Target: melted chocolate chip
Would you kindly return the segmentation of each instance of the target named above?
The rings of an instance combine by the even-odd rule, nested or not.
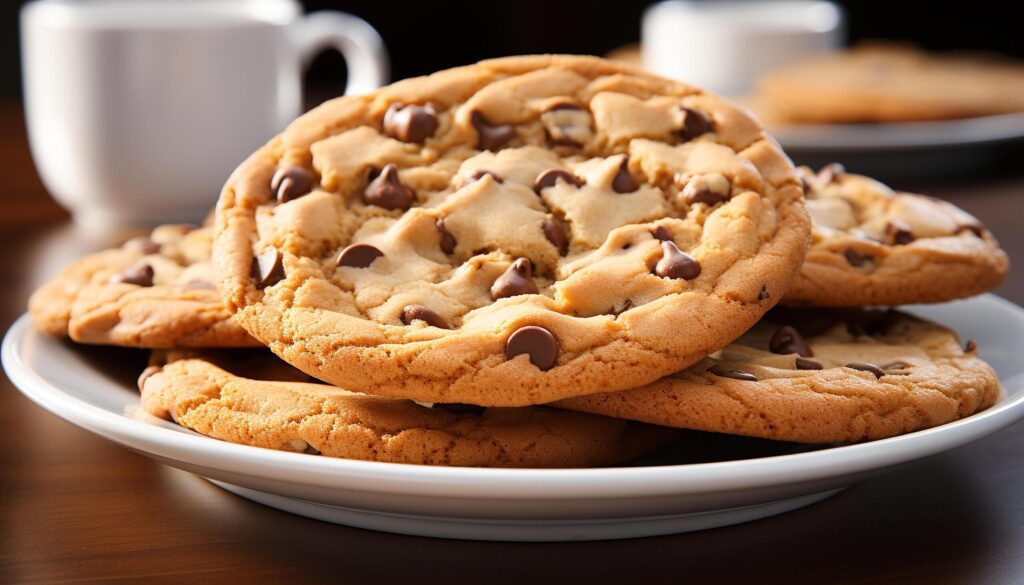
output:
[[[450,232],[447,231],[444,218],[440,218],[436,220],[435,225],[439,233],[440,245],[441,250],[446,254],[452,254],[456,247],[457,243],[455,239]]]
[[[552,168],[544,171],[536,178],[533,187],[534,191],[539,194],[543,189],[555,186],[559,180],[578,188],[585,184],[584,180],[565,169],[556,168]]]
[[[471,115],[471,123],[478,135],[478,149],[482,150],[495,151],[499,150],[515,137],[516,133],[514,127],[510,125],[494,125],[488,122],[484,116],[478,111],[473,111]]]
[[[545,328],[537,326],[525,326],[518,329],[510,335],[506,343],[505,352],[507,359],[511,359],[520,354],[527,354],[531,363],[542,371],[546,371],[555,365],[559,353],[559,349],[557,341],[553,334]]]
[[[911,367],[911,365],[901,360],[891,362],[880,366],[880,369],[888,373],[891,370],[902,370],[907,369]]]
[[[443,329],[449,329],[447,322],[438,314],[425,306],[417,304],[412,304],[404,307],[402,312],[401,321],[407,325],[416,320],[420,320],[431,326]]]
[[[869,255],[862,254],[853,248],[847,248],[844,252],[844,257],[851,266],[860,267],[873,260],[873,258]]]
[[[744,381],[758,381],[758,378],[754,374],[739,370],[726,370],[717,364],[705,370],[708,372],[716,376],[734,379]]]
[[[438,122],[436,111],[432,105],[404,105],[400,103],[392,103],[385,114],[383,121],[383,127],[386,135],[406,143],[422,143],[433,136],[438,127]]]
[[[154,270],[152,266],[148,264],[140,264],[126,269],[120,273],[110,278],[111,282],[129,284],[144,287],[151,287],[154,283]]]
[[[438,409],[454,414],[465,414],[482,415],[486,410],[486,408],[481,406],[461,403],[434,403],[432,407]]]
[[[559,102],[549,107],[542,113],[541,118],[548,138],[553,145],[580,146],[591,136],[590,116],[580,105],[569,102]]]
[[[149,378],[158,373],[162,370],[162,366],[153,365],[145,368],[139,376],[137,380],[137,386],[140,392],[143,391],[145,383]]]
[[[845,365],[845,367],[856,370],[869,372],[875,375],[876,378],[881,378],[885,373],[882,369],[872,364],[860,362],[852,362]]]
[[[277,203],[285,203],[307,194],[312,190],[313,182],[313,176],[307,169],[299,167],[280,167],[275,172],[270,183],[271,190],[276,194]]]
[[[337,267],[365,268],[369,267],[377,258],[384,256],[384,253],[374,246],[363,243],[356,243],[348,246],[342,250],[338,257],[337,262]]]
[[[788,354],[795,353],[802,357],[813,357],[813,352],[802,336],[794,327],[787,325],[783,325],[776,330],[769,341],[769,348],[772,353],[781,354]]]
[[[630,173],[628,165],[628,157],[622,159],[623,160],[612,182],[612,189],[619,194],[635,192],[639,188],[639,184]]]
[[[770,295],[766,285],[763,285],[759,292],[757,299],[761,301],[768,299]]]
[[[691,280],[700,275],[701,267],[698,261],[688,254],[680,250],[673,241],[661,241],[663,253],[662,258],[656,263],[654,272],[660,277],[667,278]]]
[[[465,183],[468,184],[477,181],[481,179],[485,176],[491,176],[494,181],[499,184],[503,183],[503,178],[497,174],[491,171],[481,169],[477,170],[470,175],[469,180]]]
[[[671,233],[666,226],[662,225],[658,225],[650,230],[651,236],[660,241],[673,241],[674,239]]]
[[[677,132],[683,141],[689,141],[713,130],[712,122],[709,116],[705,113],[695,109],[685,107],[681,107],[683,116],[681,129]]]
[[[526,294],[538,294],[538,289],[532,278],[532,264],[527,258],[519,258],[513,262],[503,274],[496,279],[490,290],[493,300]]]
[[[802,357],[795,357],[795,363],[796,369],[801,370],[819,370],[823,369],[822,364],[814,360]]]
[[[161,250],[161,245],[150,238],[145,236],[133,238],[128,240],[121,246],[123,250],[140,253],[144,255],[149,255],[159,253]]]
[[[284,279],[285,275],[282,256],[276,248],[270,247],[265,250],[254,257],[252,265],[252,276],[258,289],[262,289],[273,285]]]
[[[826,184],[837,182],[841,175],[846,172],[845,168],[842,164],[834,162],[823,166],[817,173],[819,180]]]
[[[909,225],[899,220],[890,220],[886,226],[885,231],[887,242],[893,245],[905,245],[913,242],[915,238]]]
[[[373,205],[390,210],[409,210],[416,197],[412,190],[400,182],[397,165],[389,162],[370,182],[364,191],[362,198],[363,202],[369,205]]]
[[[977,351],[977,344],[976,340],[972,339],[968,339],[964,348],[964,353],[971,353]]]
[[[551,244],[557,248],[561,256],[565,256],[568,252],[569,242],[563,227],[555,219],[547,218],[542,222],[542,231],[545,237]]]

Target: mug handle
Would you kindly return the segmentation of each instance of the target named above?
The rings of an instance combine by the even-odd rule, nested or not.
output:
[[[326,48],[335,48],[340,51],[347,65],[348,78],[344,94],[359,94],[375,90],[387,82],[389,74],[389,61],[387,52],[381,37],[373,27],[361,18],[340,11],[319,11],[302,16],[290,26],[289,34],[299,54],[303,67],[307,67],[314,57]]]

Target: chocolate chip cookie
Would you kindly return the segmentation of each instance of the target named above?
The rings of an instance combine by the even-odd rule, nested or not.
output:
[[[38,289],[30,298],[29,309],[36,326],[49,334],[68,337],[80,343],[156,348],[189,347],[254,347],[260,344],[231,319],[231,315],[224,307],[215,286],[216,278],[211,261],[212,228],[183,225],[165,225],[156,228],[149,236],[132,239],[119,248],[107,250],[87,256],[68,265],[53,279]]]
[[[486,408],[455,404],[419,404],[413,401],[357,394],[326,385],[308,382],[308,377],[264,351],[236,350],[229,352],[171,352],[155,358],[166,365],[149,367],[140,379],[143,409],[153,415],[175,420],[179,425],[221,440],[267,448],[362,460],[435,465],[504,467],[579,467],[612,465],[630,460],[669,442],[676,432],[665,428],[545,407]]]
[[[498,59],[397,83],[370,94],[334,99],[299,119],[237,169],[223,191],[218,208],[215,254],[226,304],[245,328],[288,362],[319,378],[356,391],[428,401],[515,407],[647,383],[698,360],[741,334],[778,300],[802,260],[810,233],[799,180],[786,156],[747,111],[701,90],[594,57],[535,56]]]
[[[918,121],[963,118],[1024,111],[1024,63],[996,56],[963,54],[943,55],[930,53],[905,45],[871,43],[838,53],[811,57],[767,74],[759,80],[753,102],[767,123],[850,123]]]
[[[812,218],[812,244],[802,269],[785,295],[783,303],[823,306],[895,305],[947,301],[980,294],[998,286],[1009,271],[1009,260],[992,235],[977,219],[949,203],[927,196],[898,192],[868,177],[845,172],[840,165],[832,164],[815,173],[806,168],[799,169],[807,187],[806,206]]]
[[[556,403],[561,407],[677,427],[807,443],[826,443],[878,439],[932,427],[965,417],[991,406],[999,397],[1000,384],[993,370],[977,356],[974,342],[962,346],[955,331],[896,311],[777,308],[737,341],[686,370],[639,389],[576,398]]]

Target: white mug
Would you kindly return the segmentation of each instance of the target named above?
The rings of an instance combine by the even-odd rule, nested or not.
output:
[[[643,17],[641,50],[644,67],[656,73],[726,95],[741,95],[751,90],[759,75],[805,56],[836,49],[844,42],[843,14],[840,8],[832,2],[818,0],[746,0],[722,1],[672,0],[649,7]]]
[[[301,72],[307,63],[322,49],[335,46],[344,56],[348,71],[347,93],[367,92],[387,82],[388,58],[378,33],[362,19],[340,12],[318,12],[304,16],[297,0],[39,0],[25,5],[21,12],[22,48],[25,108],[32,155],[45,185],[57,200],[71,210],[77,223],[93,230],[198,219],[212,207],[226,178],[240,162],[302,112]]]

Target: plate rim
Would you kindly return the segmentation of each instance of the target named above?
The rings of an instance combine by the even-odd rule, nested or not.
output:
[[[193,465],[209,466],[209,460],[216,460],[216,468],[229,473],[319,487],[377,492],[382,495],[415,495],[421,497],[472,497],[492,499],[542,500],[564,498],[618,498],[651,497],[748,490],[789,483],[811,481],[884,469],[961,447],[1003,429],[1024,417],[1024,392],[975,415],[943,425],[887,439],[801,453],[731,461],[656,466],[573,469],[512,469],[430,466],[317,457],[226,442],[204,436],[190,434],[140,421],[88,403],[53,384],[25,364],[21,354],[32,335],[46,337],[33,328],[27,313],[13,322],[4,337],[0,354],[6,374],[19,391],[45,410],[86,430],[136,450]],[[975,302],[990,303],[1024,321],[1024,308],[989,293]],[[772,473],[763,473],[766,466],[771,466]]]

